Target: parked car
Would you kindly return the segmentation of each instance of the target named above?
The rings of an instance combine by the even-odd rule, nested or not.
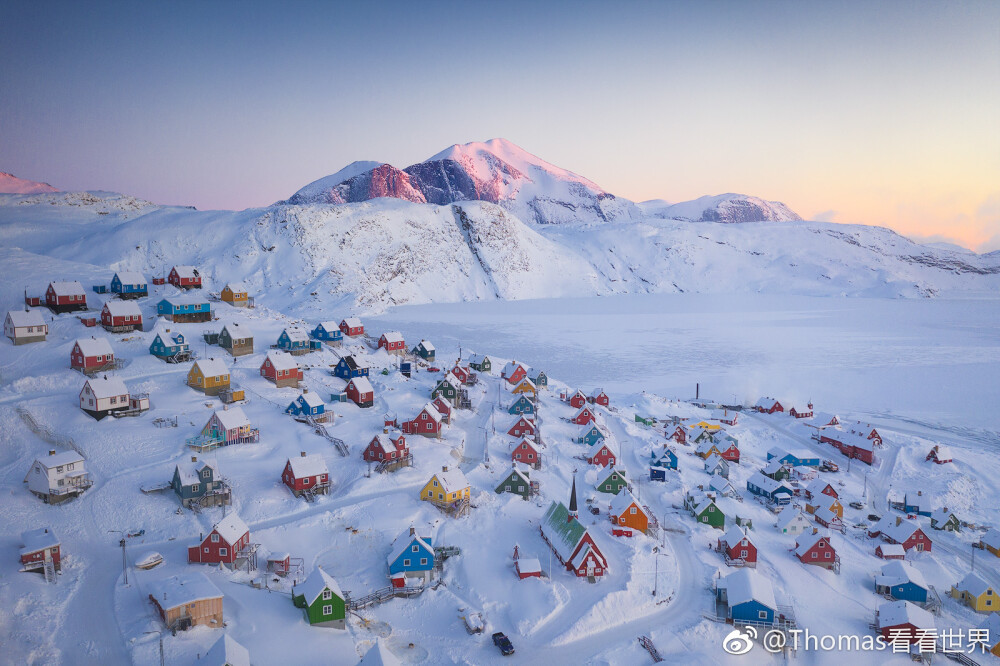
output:
[[[862,510],[864,507],[862,503],[858,501],[852,501],[849,505],[850,507],[855,509]]]
[[[464,619],[467,632],[471,634],[482,633],[485,629],[485,622],[482,616],[479,612],[471,612],[464,616]]]
[[[504,656],[508,656],[514,654],[515,650],[509,638],[503,632],[497,632],[492,635],[493,642],[498,648]]]

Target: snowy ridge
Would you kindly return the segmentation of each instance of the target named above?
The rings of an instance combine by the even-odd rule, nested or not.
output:
[[[57,192],[58,189],[46,183],[38,182],[19,178],[10,173],[0,172],[0,193],[11,194],[31,194],[51,192]]]
[[[802,221],[800,217],[782,202],[769,201],[749,195],[728,193],[714,196],[704,196],[693,200],[670,205],[660,199],[642,203],[640,206],[644,213],[653,217],[701,222],[741,223],[769,221],[780,222]]]

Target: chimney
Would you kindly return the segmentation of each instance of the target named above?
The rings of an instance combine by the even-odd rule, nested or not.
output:
[[[902,517],[898,516],[896,518],[896,525],[899,526],[902,522]]]
[[[56,451],[54,450],[49,450],[48,453],[49,456],[54,456],[56,453]]]
[[[388,427],[384,427],[383,430],[383,434],[388,434],[389,430],[389,428]]]
[[[197,462],[197,456],[191,456],[191,461],[192,463]]]
[[[415,528],[412,526],[410,526],[409,531],[410,536],[414,536],[415,534]]]
[[[303,394],[308,393],[308,388],[304,387],[303,388]]]
[[[443,472],[447,472],[448,470],[448,466],[442,466],[442,470]]]
[[[302,451],[301,450],[300,455],[302,458],[306,457],[306,452]]]

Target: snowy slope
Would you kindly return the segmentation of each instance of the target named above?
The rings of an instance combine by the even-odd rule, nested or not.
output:
[[[705,196],[689,201],[668,205],[658,205],[658,201],[646,202],[643,209],[646,214],[655,217],[703,222],[739,223],[769,221],[781,222],[798,221],[802,219],[782,202],[769,201],[749,195],[728,193],[714,196]]]
[[[57,192],[57,189],[48,184],[19,178],[10,173],[0,172],[0,193],[9,194],[31,194],[49,192]]]
[[[326,203],[335,203],[330,196],[331,191],[338,185],[378,166],[382,163],[373,161],[355,161],[334,174],[321,178],[303,187],[287,201],[282,203],[301,204],[313,202]]]

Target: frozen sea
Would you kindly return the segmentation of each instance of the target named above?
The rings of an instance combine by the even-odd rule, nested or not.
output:
[[[678,294],[400,306],[373,318],[379,329],[397,328],[433,341],[439,350],[439,366],[463,347],[521,361],[588,391],[598,379],[604,389],[622,393],[653,392],[671,397],[692,398],[699,382],[702,397],[747,402],[766,394],[797,405],[812,400],[817,410],[858,418],[894,415],[920,423],[934,423],[967,430],[979,439],[996,441],[1000,416],[1000,299],[879,299],[752,295],[719,296]]]

